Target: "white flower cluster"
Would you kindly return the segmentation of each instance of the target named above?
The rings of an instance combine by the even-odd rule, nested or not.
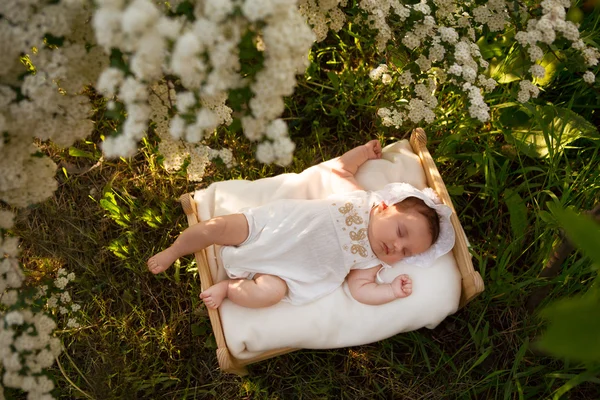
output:
[[[194,143],[173,138],[183,136],[186,128],[181,117],[175,116],[169,125],[168,113],[175,100],[178,109],[186,113],[196,102],[193,92],[181,92],[177,95],[167,82],[153,85],[149,99],[149,103],[151,110],[151,118],[155,124],[155,131],[160,138],[159,151],[163,158],[163,165],[166,170],[171,172],[180,170],[186,160],[191,159],[186,172],[191,181],[201,181],[205,173],[206,168],[212,160],[218,157],[229,167],[234,165],[233,153],[228,149],[215,150],[200,143]],[[212,110],[218,116],[225,118],[230,118],[231,110],[224,105],[224,99],[219,99],[211,103],[207,101],[202,102],[206,110]],[[176,126],[179,123],[181,127]]]
[[[75,279],[75,274],[72,272],[68,273],[64,268],[60,268],[57,272],[57,276],[53,283],[55,288],[58,289],[58,293],[54,293],[49,296],[47,302],[47,306],[50,311],[60,313],[60,315],[68,316],[69,318],[65,327],[72,328],[79,328],[80,324],[72,314],[78,312],[81,308],[80,304],[73,303],[70,293],[66,290],[66,286]],[[45,287],[41,287],[40,293],[42,296],[46,295]]]
[[[57,326],[53,319],[43,313],[35,313],[30,310],[13,310],[3,315],[0,324],[0,358],[3,368],[2,384],[6,387],[20,389],[28,393],[28,399],[53,399],[49,392],[55,388],[52,381],[42,374],[44,370],[52,366],[62,350],[62,346],[60,340],[52,336],[52,332]]]
[[[250,101],[251,116],[242,117],[242,126],[247,137],[252,140],[259,140],[265,137],[271,123],[281,115],[284,109],[283,97],[291,95],[296,83],[295,75],[304,71],[308,65],[307,53],[315,40],[315,36],[308,26],[292,0],[278,1],[246,0],[243,7],[244,12],[249,21],[255,23],[259,21],[258,17],[266,24],[262,34],[265,47],[264,60],[264,68],[256,74],[255,80],[250,87],[255,96]],[[291,162],[294,147],[288,137],[286,128],[285,137],[275,139],[273,143],[267,144],[268,140],[257,147],[257,159],[262,160],[270,159],[285,166]]]
[[[517,98],[519,102],[524,103],[530,100],[531,97],[536,98],[539,94],[539,89],[537,86],[533,85],[531,81],[526,80],[522,80],[520,83],[520,89]]]
[[[382,124],[385,126],[392,126],[398,129],[404,122],[405,115],[400,111],[396,109],[381,108],[377,110],[377,114],[382,120]]]
[[[0,210],[0,229],[9,229],[13,227],[14,223],[14,219],[15,215],[11,212],[6,210]]]
[[[386,84],[390,84],[392,80],[392,78],[390,74],[388,74],[388,66],[385,64],[380,64],[378,67],[370,71],[369,76],[371,80],[376,81],[380,79],[381,79],[382,83]]]
[[[24,276],[17,259],[19,252],[18,247],[19,243],[19,239],[8,235],[4,233],[0,233],[0,294],[4,292],[5,290],[13,288],[20,288],[24,279]]]
[[[347,6],[347,0],[298,0],[298,7],[300,14],[303,15],[310,25],[316,37],[317,42],[323,41],[326,37],[329,30],[337,32],[342,28],[346,20],[346,16],[340,8]]]
[[[50,139],[60,146],[68,146],[90,134],[93,126],[88,117],[91,108],[88,98],[79,94],[84,85],[95,81],[95,77],[107,62],[107,58],[95,48],[86,48],[86,41],[92,37],[90,26],[84,22],[90,17],[90,9],[72,1],[53,2],[6,0],[0,3],[0,50],[5,58],[0,69],[0,130],[3,134],[0,145],[0,199],[14,206],[22,207],[39,202],[49,197],[57,187],[54,177],[56,166],[50,159],[41,155],[36,147],[32,145],[34,137],[44,140]],[[29,74],[19,60],[20,54],[29,54],[36,71],[35,75]],[[47,33],[62,39],[62,44],[57,48],[44,45],[44,37]],[[32,54],[31,49],[35,45],[38,53]]]
[[[541,46],[549,46],[553,44],[559,36],[573,43],[571,47],[579,52],[584,59],[586,67],[592,67],[598,64],[598,60],[600,57],[600,52],[595,48],[587,46],[580,38],[578,26],[572,22],[566,20],[567,9],[571,6],[570,0],[545,0],[541,2],[542,10],[542,14],[540,18],[527,20],[527,31],[518,31],[514,38],[523,46],[526,47],[531,61],[535,63],[543,58],[544,54],[543,50]],[[534,78],[543,78],[545,75],[545,71],[541,65],[536,64],[531,67],[530,72]],[[522,86],[519,95],[519,101],[526,98],[529,98]],[[532,91],[532,97],[536,97]]]
[[[438,101],[434,95],[437,84],[451,83],[465,93],[469,103],[468,109],[470,116],[483,122],[489,120],[489,108],[484,102],[482,91],[490,92],[498,85],[494,79],[486,77],[483,73],[489,64],[484,60],[478,46],[473,42],[474,32],[468,18],[455,18],[452,13],[461,10],[447,1],[438,0],[430,3],[423,1],[411,6],[406,6],[407,17],[412,15],[414,23],[407,22],[403,27],[404,31],[398,35],[402,38],[402,44],[413,51],[413,61],[421,72],[416,74],[411,73],[409,64],[397,78],[397,82],[403,88],[402,95],[406,101],[395,107],[389,108],[379,108],[378,113],[384,126],[399,126],[403,123],[410,122],[417,124],[421,122],[431,123],[435,118],[435,110]],[[488,3],[493,11],[485,22],[494,26],[492,14],[502,15],[503,26],[506,12],[504,0]],[[371,71],[370,76],[371,80],[382,79],[385,74],[390,75],[386,82],[393,82],[389,66],[381,65]],[[449,24],[441,26],[436,18]]]
[[[186,91],[177,95],[177,115],[169,122],[172,138],[199,144],[219,126],[232,123],[231,109],[225,105],[230,90],[249,86],[254,96],[250,101],[250,107],[242,121],[244,132],[252,141],[265,137],[268,124],[284,111],[283,97],[291,94],[296,83],[295,75],[303,72],[308,64],[307,53],[316,38],[297,9],[296,0],[234,0],[214,2],[198,2],[193,9],[193,21],[168,16],[150,0],[134,0],[130,2],[111,0],[100,0],[93,19],[97,42],[107,50],[120,49],[131,70],[127,76],[113,69],[107,69],[98,81],[98,89],[107,96],[116,96],[125,103],[128,115],[120,136],[108,138],[102,147],[107,156],[131,155],[137,147],[137,142],[144,134],[152,113],[148,98],[148,89],[166,73],[179,78]],[[264,52],[263,68],[250,80],[240,74],[240,43],[249,32],[254,36],[256,49]],[[343,23],[337,0],[315,2],[307,2],[304,10],[324,12],[331,18],[327,26],[340,29]],[[208,153],[199,146],[187,151],[192,157],[192,170],[202,171],[206,162],[194,162],[194,158],[205,159]],[[278,154],[278,159],[291,159],[291,153]],[[275,151],[290,151],[287,146],[278,146]],[[227,151],[221,151],[223,158],[227,158]],[[178,147],[167,145],[170,151]]]
[[[387,18],[392,14],[396,15],[400,23],[404,22],[410,15],[410,5],[405,5],[398,1],[394,0],[361,0],[359,3],[359,7],[368,13],[366,24],[377,31],[376,44],[378,51],[383,51],[388,41],[392,39],[392,30],[387,21]]]
[[[0,239],[0,299],[4,312],[0,312],[0,360],[3,372],[2,383],[5,387],[20,389],[28,393],[28,399],[53,399],[49,393],[54,387],[52,382],[42,373],[52,365],[62,349],[60,340],[51,336],[57,324],[50,316],[42,312],[36,312],[31,308],[34,300],[46,294],[48,286],[38,286],[38,295],[32,299],[25,297],[18,289],[23,285],[24,275],[18,263],[18,238],[8,236],[2,233]],[[72,303],[70,294],[65,289],[67,284],[76,277],[61,268],[54,283],[60,293],[53,301],[60,302],[60,314],[76,312],[81,306]],[[67,322],[67,327],[79,327],[74,317]],[[52,309],[53,296],[48,301],[48,309]],[[69,310],[62,312],[68,306]]]
[[[583,79],[586,83],[591,84],[595,83],[595,80],[596,78],[594,73],[590,71],[586,71],[583,75]]]
[[[507,13],[506,2],[503,0],[490,0],[484,4],[473,9],[472,13],[475,21],[480,24],[485,25],[493,32],[502,31],[507,23]]]

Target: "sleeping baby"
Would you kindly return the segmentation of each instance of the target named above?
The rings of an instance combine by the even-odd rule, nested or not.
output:
[[[238,305],[254,308],[267,307],[283,301],[298,305],[314,301],[332,292],[347,279],[350,292],[358,302],[373,305],[382,304],[411,295],[412,281],[408,275],[399,275],[390,283],[382,283],[378,277],[378,271],[402,260],[416,265],[429,266],[437,258],[451,250],[454,244],[454,232],[450,222],[451,209],[438,201],[434,191],[429,188],[421,191],[406,183],[393,183],[378,191],[370,192],[362,189],[354,178],[358,168],[368,160],[381,158],[381,144],[376,140],[372,140],[327,163],[340,188],[341,194],[313,200],[282,199],[257,207],[242,210],[238,213],[213,218],[187,228],[170,247],[150,258],[146,264],[153,274],[162,273],[179,257],[197,252],[213,244],[221,245],[221,257],[229,279],[222,280],[200,294],[207,307],[217,308],[226,297]]]

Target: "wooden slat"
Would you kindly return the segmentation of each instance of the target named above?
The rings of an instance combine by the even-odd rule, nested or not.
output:
[[[460,307],[464,307],[469,302],[484,290],[484,283],[479,273],[475,271],[469,251],[465,235],[448,192],[439,172],[426,146],[427,142],[427,137],[423,129],[417,127],[412,133],[410,139],[410,143],[415,153],[419,156],[427,179],[428,185],[434,189],[442,201],[452,209],[451,221],[456,233],[456,241],[453,252],[462,277]]]

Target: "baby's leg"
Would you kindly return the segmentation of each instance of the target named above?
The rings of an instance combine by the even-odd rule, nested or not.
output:
[[[228,298],[236,304],[250,308],[258,308],[267,307],[275,304],[282,300],[287,291],[287,285],[282,279],[276,276],[263,274],[257,274],[252,280],[246,279],[234,279],[221,281],[202,292],[200,296],[209,308],[218,308],[224,299]]]
[[[249,233],[248,224],[246,218],[243,214],[232,214],[220,217],[217,217],[205,222],[201,222],[186,229],[169,248],[151,257],[147,262],[148,268],[152,273],[157,274],[167,269],[174,261],[180,257],[197,252],[213,244],[226,245],[239,245],[247,239]]]

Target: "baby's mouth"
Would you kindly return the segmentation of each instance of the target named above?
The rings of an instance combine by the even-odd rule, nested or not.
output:
[[[387,255],[389,254],[389,250],[386,244],[384,243],[383,245],[386,256]]]

